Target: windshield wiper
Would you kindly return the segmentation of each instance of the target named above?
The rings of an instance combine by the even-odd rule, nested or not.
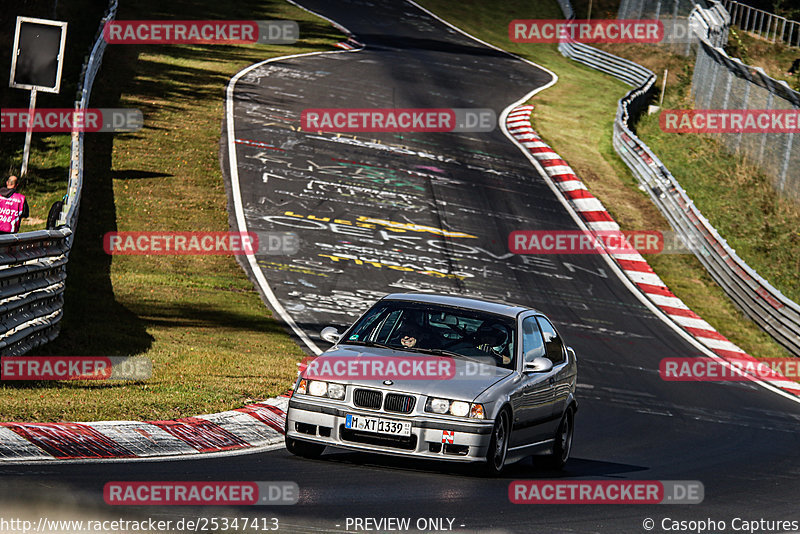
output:
[[[346,341],[345,344],[360,345],[371,347],[390,349],[394,350],[397,347],[392,347],[387,345],[370,341],[358,341],[355,340],[351,341]]]
[[[478,360],[460,353],[455,352],[444,349],[426,348],[421,348],[413,347],[406,350],[420,352],[428,354],[439,355],[444,356],[457,357],[465,359],[479,363],[483,363]]]

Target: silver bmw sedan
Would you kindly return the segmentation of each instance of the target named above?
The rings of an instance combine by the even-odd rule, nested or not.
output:
[[[534,309],[462,297],[426,294],[390,294],[377,302],[343,334],[330,326],[322,331],[322,337],[335,345],[306,364],[296,383],[287,410],[285,440],[288,451],[303,457],[319,457],[327,446],[377,453],[464,462],[476,462],[484,473],[496,475],[511,463],[531,455],[544,455],[551,467],[562,468],[569,457],[573,437],[576,400],[577,359],[573,350],[566,346],[550,319]]]

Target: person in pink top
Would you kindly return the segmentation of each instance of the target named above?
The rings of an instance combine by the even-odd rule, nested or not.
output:
[[[29,209],[25,196],[16,191],[18,177],[11,175],[6,182],[6,186],[0,189],[0,233],[15,233],[19,230],[21,219],[28,217]]]

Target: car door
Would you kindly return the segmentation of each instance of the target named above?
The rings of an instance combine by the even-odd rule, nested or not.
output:
[[[536,358],[546,356],[546,344],[535,315],[531,315],[521,320],[521,356],[518,368],[521,373],[521,380],[512,397],[512,406],[514,410],[515,417],[512,435],[512,446],[520,446],[552,438],[553,433],[550,429],[553,415],[553,372],[524,372],[524,364]]]
[[[537,316],[536,319],[543,335],[546,357],[553,362],[553,369],[551,375],[553,399],[552,412],[555,423],[557,424],[566,408],[566,404],[570,394],[574,371],[567,359],[566,348],[561,337],[550,321],[542,316]]]

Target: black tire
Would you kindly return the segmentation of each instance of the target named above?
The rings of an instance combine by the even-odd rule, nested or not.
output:
[[[57,228],[58,219],[60,215],[63,208],[63,201],[59,200],[53,203],[48,213],[46,228],[49,230]]]
[[[485,464],[483,470],[483,474],[487,476],[496,476],[500,475],[505,466],[507,455],[509,439],[511,434],[511,419],[509,409],[503,409],[498,415],[494,426]]]
[[[291,453],[298,456],[306,458],[318,458],[323,452],[325,448],[325,445],[300,440],[286,436],[285,439],[285,445],[287,450]]]
[[[548,458],[550,466],[555,469],[562,469],[568,460],[570,455],[574,433],[574,410],[570,405],[567,409],[562,417],[561,421],[554,437],[554,445],[552,454]]]

